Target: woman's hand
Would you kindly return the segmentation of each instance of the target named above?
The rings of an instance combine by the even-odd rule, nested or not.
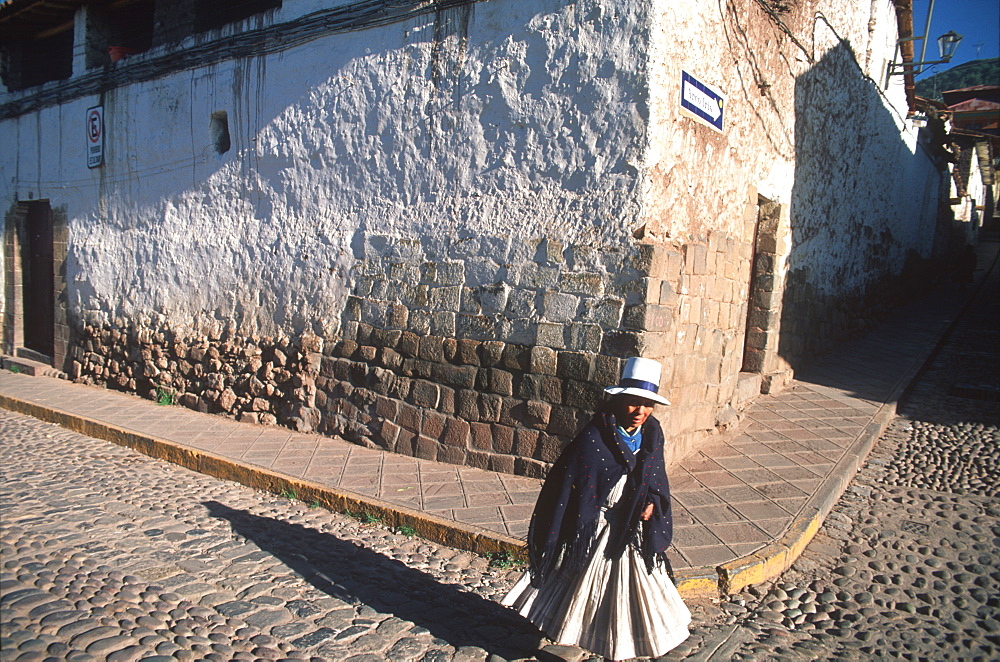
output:
[[[640,514],[640,518],[642,521],[646,521],[650,520],[654,512],[654,503],[648,503]]]

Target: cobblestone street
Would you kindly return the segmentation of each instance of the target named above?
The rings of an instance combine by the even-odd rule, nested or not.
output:
[[[494,601],[514,583],[521,569],[390,530],[376,522],[367,522],[215,479],[24,416],[0,411],[2,491],[1,660],[175,660],[302,659],[371,662],[383,660],[463,661],[533,659],[545,642],[534,627]],[[698,624],[680,651],[698,651],[725,613],[709,601],[688,601]]]
[[[489,567],[487,560],[288,499],[279,498],[210,478],[22,416],[0,411],[3,477],[2,659],[7,660],[263,659],[392,660],[482,660],[490,652],[506,658],[523,657],[536,648],[538,637],[516,615],[491,600],[511,583],[510,570]]]

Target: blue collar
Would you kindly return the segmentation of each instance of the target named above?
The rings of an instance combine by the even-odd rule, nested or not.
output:
[[[615,431],[619,438],[629,449],[634,454],[637,452],[641,445],[642,441],[642,430],[640,426],[631,434],[627,432],[620,426],[616,424]]]

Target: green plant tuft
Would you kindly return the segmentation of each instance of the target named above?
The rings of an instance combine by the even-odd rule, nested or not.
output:
[[[416,535],[416,530],[412,526],[402,525],[395,528],[397,533],[408,537],[412,537]]]
[[[491,566],[504,569],[519,567],[524,565],[525,561],[521,558],[513,555],[507,551],[499,552],[487,552],[485,555]]]
[[[355,512],[345,509],[344,514],[364,524],[372,524],[381,522],[381,518],[377,515],[364,511],[360,512]]]
[[[170,406],[175,404],[175,394],[174,390],[159,385],[156,389],[156,403],[161,406]]]
[[[287,486],[280,494],[281,497],[291,500],[297,499],[297,494],[295,490]]]
[[[17,374],[21,372],[21,370],[20,366],[12,364],[8,368],[10,372]]]

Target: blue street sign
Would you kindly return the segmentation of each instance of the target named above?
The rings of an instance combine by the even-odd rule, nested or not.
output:
[[[687,112],[693,118],[721,132],[723,127],[725,96],[695,78],[689,73],[682,71],[681,100],[681,108]]]

